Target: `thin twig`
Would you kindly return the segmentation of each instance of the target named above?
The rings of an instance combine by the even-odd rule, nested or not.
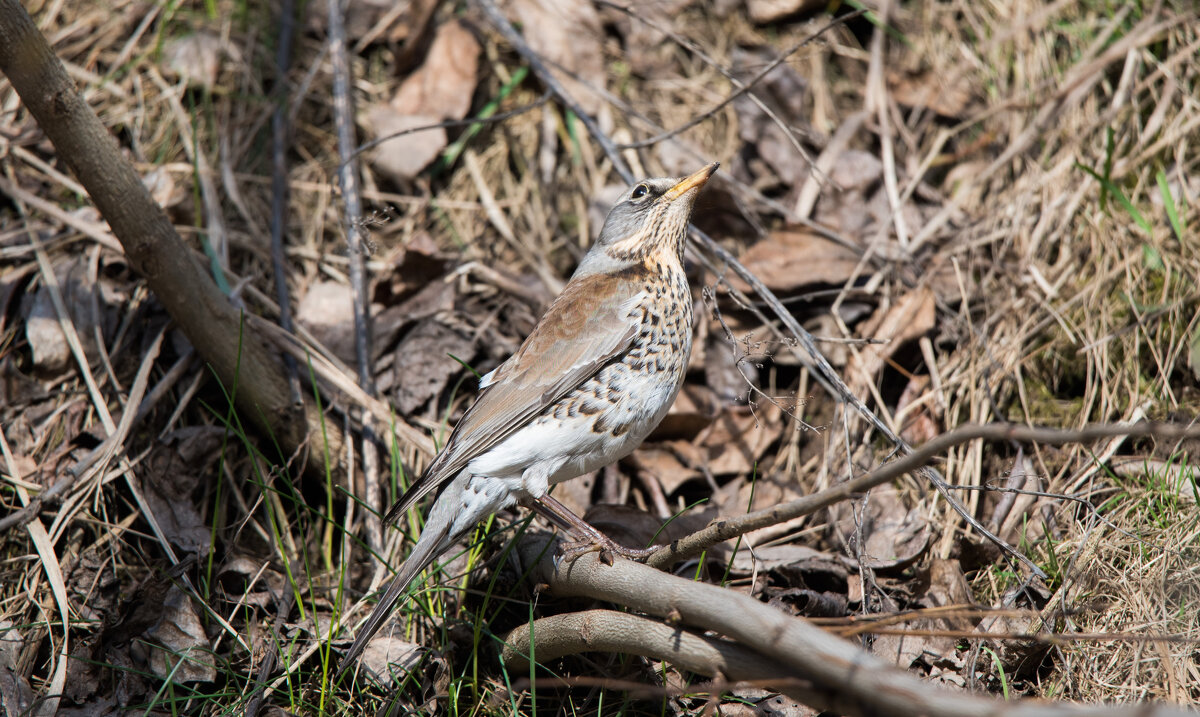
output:
[[[819,492],[790,502],[734,517],[714,520],[703,529],[661,548],[646,561],[649,566],[665,569],[680,561],[694,556],[719,543],[759,529],[805,516],[917,470],[949,448],[974,440],[1017,441],[1051,445],[1082,443],[1102,438],[1151,436],[1174,441],[1200,437],[1200,426],[1150,422],[1141,422],[1130,425],[1097,424],[1074,430],[1037,427],[1006,423],[980,425],[967,424],[934,438],[903,457],[881,466],[861,477],[846,481]]]
[[[366,249],[362,240],[362,205],[359,190],[358,164],[355,159],[354,115],[351,70],[346,44],[342,5],[339,0],[329,0],[329,43],[333,72],[333,105],[340,160],[338,177],[345,209],[346,238],[349,249],[349,277],[352,290],[355,345],[359,385],[368,396],[375,396],[375,387],[371,364],[371,345],[368,288],[365,263]],[[362,431],[362,465],[367,505],[376,511],[382,507],[382,495],[379,479],[379,461],[376,446],[377,437],[370,412],[363,411],[361,415]],[[366,525],[368,545],[377,552],[383,549],[383,529],[379,521],[367,520]]]
[[[616,145],[620,149],[641,149],[671,138],[705,121],[738,98],[750,92],[752,88],[795,53],[830,29],[864,14],[867,10],[861,9],[830,21],[824,26],[801,41],[793,45],[745,83],[735,82],[739,87],[735,91],[712,107],[680,126],[643,140]]]

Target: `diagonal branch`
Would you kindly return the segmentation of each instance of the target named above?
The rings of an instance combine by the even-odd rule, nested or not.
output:
[[[892,717],[960,717],[965,714],[998,717],[1163,717],[1198,714],[1172,706],[1145,704],[1126,706],[1085,706],[1030,700],[1002,701],[988,697],[935,687],[913,674],[893,666],[801,618],[794,617],[742,593],[664,573],[652,567],[622,559],[608,566],[593,552],[572,561],[558,561],[543,540],[528,539],[520,547],[522,559],[533,565],[534,580],[546,583],[556,596],[598,598],[668,620],[672,624],[686,625],[720,634],[754,651],[807,681],[812,688],[805,701],[812,706],[845,715],[888,715]]]

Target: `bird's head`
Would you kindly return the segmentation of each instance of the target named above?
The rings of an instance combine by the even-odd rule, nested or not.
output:
[[[577,270],[577,274],[611,271],[658,256],[674,255],[681,258],[687,226],[697,197],[720,163],[715,162],[686,177],[680,178],[655,178],[642,180],[623,193],[610,211],[598,239]]]

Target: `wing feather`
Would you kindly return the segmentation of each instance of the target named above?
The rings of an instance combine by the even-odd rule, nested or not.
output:
[[[484,389],[453,431],[445,447],[421,477],[404,493],[384,518],[391,523],[416,502],[458,474],[471,460],[492,448],[598,372],[601,367],[628,352],[640,328],[631,310],[641,296],[642,283],[625,272],[619,275],[599,274],[572,280],[552,304],[533,331],[513,356],[484,378]]]

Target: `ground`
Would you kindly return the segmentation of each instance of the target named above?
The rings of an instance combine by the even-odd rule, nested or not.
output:
[[[375,713],[387,710],[493,714],[812,713],[759,685],[720,685],[650,658],[589,652],[511,675],[497,648],[509,632],[535,619],[594,606],[594,601],[556,598],[521,577],[514,535],[546,528],[519,510],[500,514],[443,564],[367,654],[357,684],[331,682],[337,656],[374,603],[372,594],[420,530],[419,510],[385,531],[375,515],[429,460],[489,372],[518,346],[598,232],[610,203],[627,185],[579,114],[591,115],[636,176],[679,176],[720,160],[694,223],[753,272],[807,331],[849,391],[914,447],[965,424],[999,422],[1066,429],[1149,420],[1186,427],[1200,411],[1200,258],[1193,229],[1200,221],[1199,15],[1191,3],[1064,2],[849,4],[778,0],[512,1],[498,5],[542,66],[504,37],[479,2],[352,2],[344,14],[363,212],[348,211],[337,138],[327,2],[295,8],[294,48],[281,70],[282,3],[68,1],[27,4],[39,28],[205,269],[248,312],[278,323],[280,301],[291,305],[299,347],[295,386],[324,409],[324,430],[296,451],[257,427],[163,309],[9,83],[0,78],[0,419],[3,425],[0,695],[8,714],[57,708],[61,714]],[[1200,702],[1200,585],[1195,440],[1157,436],[1042,443],[975,439],[952,447],[932,464],[950,485],[945,495],[914,473],[830,508],[719,545],[675,571],[729,587],[858,640],[876,654],[946,688],[1071,700]],[[845,403],[786,324],[728,267],[693,249],[687,259],[696,305],[696,348],[679,402],[645,446],[618,465],[563,485],[555,495],[625,544],[680,538],[711,521],[811,495],[891,460],[895,445]],[[374,398],[356,380],[353,264],[365,256]],[[272,261],[272,178],[287,178],[281,300]],[[1043,579],[970,526],[945,496],[1046,574]],[[289,122],[284,167],[272,163],[272,112]],[[378,454],[362,455],[362,415],[375,416]],[[354,448],[330,455],[322,437],[349,429]],[[569,100],[547,89],[546,67]]]

